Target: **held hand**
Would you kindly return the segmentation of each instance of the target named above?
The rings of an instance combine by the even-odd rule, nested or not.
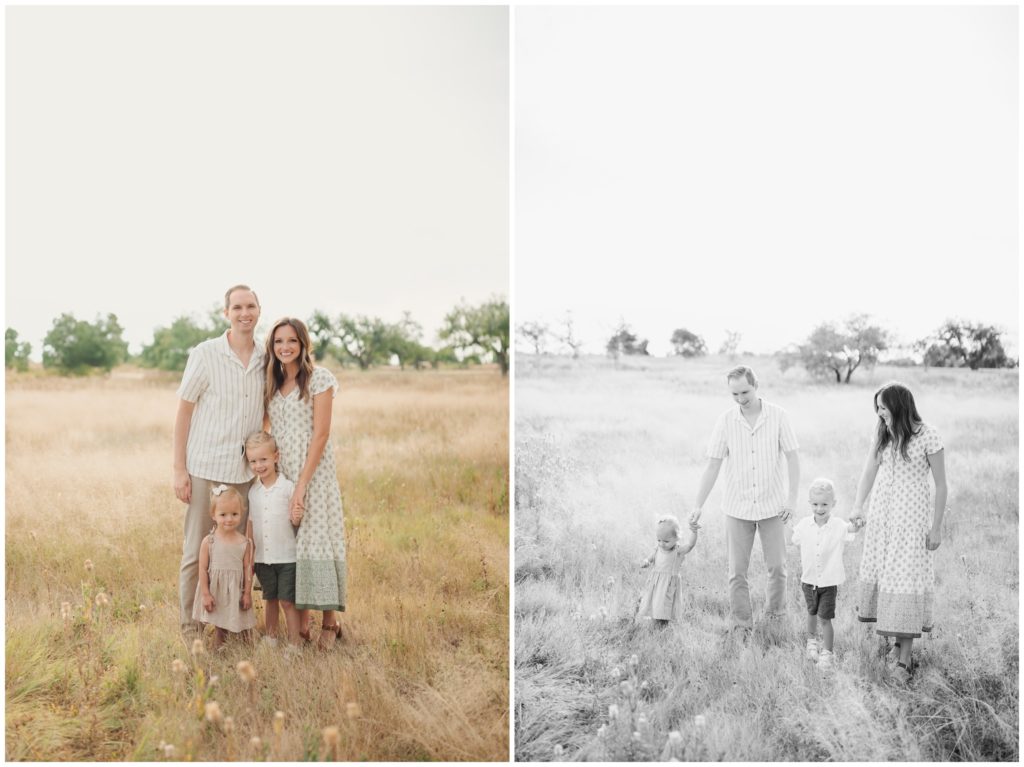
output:
[[[177,499],[184,503],[190,503],[191,497],[191,480],[187,470],[181,469],[175,469],[173,475],[173,488]]]
[[[294,512],[296,510],[304,510],[304,500],[306,489],[304,485],[297,485],[289,503],[289,508],[290,512]]]
[[[926,549],[930,551],[934,551],[938,549],[941,543],[941,531],[932,529],[934,530],[930,530],[926,538]]]
[[[780,511],[779,516],[782,522],[787,523],[792,516],[792,511],[791,507],[787,505],[783,505]]]
[[[697,529],[693,527],[699,522],[702,514],[702,508],[695,508],[690,514],[688,519],[691,529]]]
[[[301,507],[293,507],[290,512],[290,520],[293,526],[299,527],[304,515],[304,509]]]
[[[207,612],[212,612],[215,607],[215,601],[212,594],[205,594],[202,598],[204,610]]]
[[[866,521],[862,508],[857,507],[849,519],[850,523],[856,524],[858,528],[865,527]]]
[[[648,558],[642,561],[639,568],[643,569],[648,567],[652,564],[650,559]]]
[[[689,529],[695,533],[699,530],[702,526],[695,521],[691,521],[689,524]]]

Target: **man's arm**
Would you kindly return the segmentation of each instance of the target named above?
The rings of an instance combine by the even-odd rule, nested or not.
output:
[[[796,505],[796,500],[799,487],[800,473],[800,468],[798,450],[785,451],[785,455],[788,467],[789,481],[787,503],[781,510],[780,517],[784,523],[789,520]]]
[[[695,523],[699,521],[703,510],[703,506],[715,484],[721,468],[724,459],[720,458],[710,458],[701,479],[696,498],[695,509],[691,513],[689,519],[690,523]]]
[[[186,448],[192,416],[196,404],[180,398],[176,416],[174,430],[173,457],[173,485],[176,497],[184,503],[190,503],[191,497],[191,481],[186,468]]]

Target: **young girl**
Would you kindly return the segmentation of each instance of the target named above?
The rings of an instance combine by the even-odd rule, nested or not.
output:
[[[194,620],[212,624],[216,627],[215,648],[221,647],[229,633],[238,633],[254,628],[256,620],[252,605],[252,570],[253,554],[250,542],[238,529],[242,519],[242,497],[235,488],[221,484],[212,489],[210,512],[217,527],[203,539],[200,549],[199,578],[192,616]]]
[[[859,621],[875,623],[879,636],[895,639],[898,661],[891,673],[892,682],[906,686],[912,675],[912,648],[914,639],[931,630],[934,583],[933,553],[941,544],[941,530],[947,495],[943,442],[935,428],[922,420],[910,390],[902,384],[890,383],[876,391],[873,403],[876,416],[876,429],[858,488],[851,521],[864,521],[863,505],[870,492],[870,507],[866,517],[866,535],[860,568]]]
[[[653,619],[656,626],[664,627],[672,620],[679,620],[682,614],[680,570],[683,558],[695,546],[699,524],[691,522],[689,540],[684,544],[680,542],[680,522],[675,516],[667,515],[658,520],[657,527],[658,546],[653,554],[642,562],[641,567],[655,566],[645,584],[637,617]]]

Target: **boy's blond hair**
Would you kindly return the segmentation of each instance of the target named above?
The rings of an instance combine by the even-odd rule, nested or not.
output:
[[[808,495],[818,493],[825,494],[829,494],[834,500],[836,497],[835,487],[833,482],[829,478],[820,477],[813,480],[810,485],[808,491]]]

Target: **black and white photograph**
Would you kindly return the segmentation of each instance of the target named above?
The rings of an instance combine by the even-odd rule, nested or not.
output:
[[[804,6],[523,7],[515,9],[514,514],[514,748],[517,761],[1018,761],[1019,71],[1017,6]]]

